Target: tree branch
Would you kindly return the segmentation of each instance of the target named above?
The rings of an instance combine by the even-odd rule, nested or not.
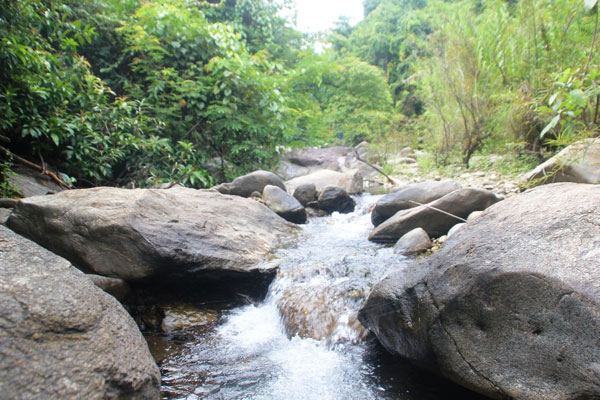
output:
[[[54,180],[58,184],[66,189],[70,189],[70,186],[60,179],[55,173],[50,171],[46,171],[45,168],[27,160],[13,153],[9,150],[2,146],[0,146],[0,152],[4,153],[9,156],[19,163],[35,170],[43,174],[48,176]]]

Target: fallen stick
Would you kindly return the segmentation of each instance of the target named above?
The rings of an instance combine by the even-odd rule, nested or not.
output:
[[[372,168],[385,177],[390,184],[394,184],[394,180],[389,176],[386,174],[379,168],[362,159],[358,154],[358,153],[355,148],[353,150],[354,156],[360,161]]]
[[[53,172],[47,171],[42,167],[19,156],[13,153],[9,150],[2,146],[0,146],[0,151],[11,157],[16,161],[43,174],[48,176],[61,186],[70,190],[70,186],[64,182]]]
[[[467,220],[450,213],[432,206],[418,202],[413,200],[409,200],[409,202],[416,204],[420,206],[424,206],[425,207],[433,210],[442,213],[466,223],[468,221]]]

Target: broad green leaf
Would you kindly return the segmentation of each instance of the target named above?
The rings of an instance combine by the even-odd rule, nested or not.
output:
[[[51,137],[56,146],[59,146],[60,141],[59,136],[55,133],[51,133]]]
[[[558,123],[560,120],[561,115],[559,114],[552,119],[552,120],[542,131],[540,134],[540,138],[543,138],[547,132],[554,128]]]
[[[574,89],[576,90],[573,90],[569,93],[575,102],[579,107],[585,107],[587,104],[587,100],[585,95],[584,92],[579,89]]]

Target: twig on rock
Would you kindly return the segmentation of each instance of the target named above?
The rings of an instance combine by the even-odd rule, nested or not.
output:
[[[45,165],[44,167],[40,166],[13,153],[9,150],[2,146],[0,146],[0,151],[11,157],[16,161],[43,174],[48,176],[53,179],[56,183],[65,188],[70,189],[70,186],[64,182],[53,172],[45,170]]]
[[[432,206],[418,202],[413,200],[409,200],[410,202],[433,210],[442,213],[466,223],[468,221],[467,220],[450,213]]]
[[[355,150],[357,149],[353,149],[354,156],[360,161],[364,163],[375,170],[382,175],[387,179],[388,183],[393,184],[394,184],[394,180],[389,176],[386,174],[379,168],[366,161],[359,156],[357,151]]]

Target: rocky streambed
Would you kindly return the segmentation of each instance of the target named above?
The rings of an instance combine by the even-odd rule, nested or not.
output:
[[[348,169],[337,149],[331,155],[341,170],[322,173],[304,160],[315,183],[299,180],[284,182],[271,172],[259,171],[209,191],[182,188],[134,190],[103,188],[71,191],[5,203],[14,208],[0,234],[0,389],[10,398],[241,398],[416,399],[488,396],[494,398],[575,399],[600,397],[600,297],[597,283],[600,279],[600,190],[597,185],[568,183],[545,185],[504,199],[493,192],[444,180],[403,185],[384,197],[351,196],[361,178],[360,168]],[[417,254],[431,246],[431,238],[441,249],[428,257]],[[139,330],[144,332],[160,373]],[[447,378],[472,391],[448,383]]]

